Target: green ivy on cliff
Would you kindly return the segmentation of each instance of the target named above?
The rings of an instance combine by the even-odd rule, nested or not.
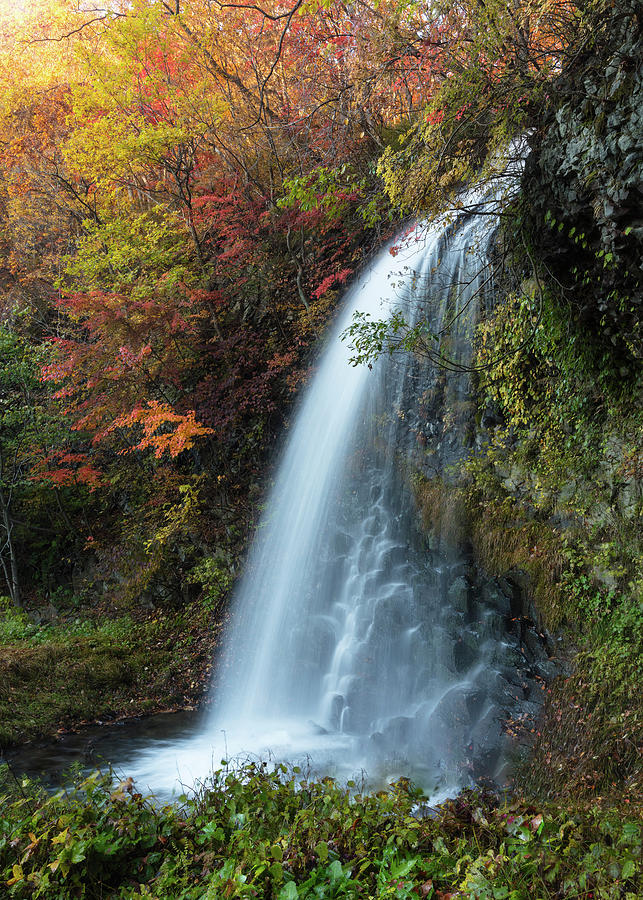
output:
[[[477,355],[479,399],[483,422],[490,420],[480,452],[469,463],[469,508],[477,551],[485,564],[498,573],[512,568],[527,571],[538,608],[549,628],[563,628],[571,645],[578,648],[571,676],[556,683],[536,747],[536,758],[526,775],[527,784],[550,794],[570,790],[598,796],[623,791],[632,798],[640,797],[642,787],[640,762],[643,710],[639,694],[631,688],[643,680],[643,621],[640,517],[642,512],[643,418],[637,399],[637,379],[614,373],[612,356],[587,327],[577,322],[553,287],[531,278],[510,295],[480,327]]]

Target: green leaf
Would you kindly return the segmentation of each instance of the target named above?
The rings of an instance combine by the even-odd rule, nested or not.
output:
[[[393,865],[391,869],[391,873],[394,878],[402,878],[407,876],[417,864],[419,858],[414,858],[410,859],[404,860]]]
[[[283,880],[283,868],[280,862],[274,862],[270,867],[269,871],[271,876],[274,880],[278,882]]]
[[[84,841],[83,842],[79,842],[73,845],[71,849],[71,862],[75,864],[79,863],[85,859],[85,849],[86,845]]]
[[[294,882],[290,881],[284,886],[278,895],[278,900],[297,900],[298,896],[297,888]]]
[[[328,868],[328,872],[330,877],[331,883],[334,883],[339,880],[343,878],[343,874],[344,875],[341,862],[338,860],[334,860]]]
[[[622,833],[625,838],[639,838],[640,833],[640,829],[638,825],[630,822],[631,823],[626,823],[623,827]]]
[[[622,878],[625,879],[631,878],[637,871],[637,867],[636,863],[634,859],[627,859],[622,867]]]

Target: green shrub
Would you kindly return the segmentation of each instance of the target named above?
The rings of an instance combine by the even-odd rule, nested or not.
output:
[[[130,778],[117,784],[109,776],[96,773],[50,798],[28,780],[14,781],[6,770],[0,788],[0,891],[13,898],[161,898],[258,898],[262,900],[310,900],[342,898],[413,900],[418,897],[527,898],[593,897],[634,899],[640,886],[641,825],[612,812],[571,813],[554,806],[536,808],[524,803],[501,804],[495,796],[468,792],[421,817],[421,795],[405,780],[378,794],[360,794],[353,783],[343,788],[331,779],[307,780],[298,770],[258,763],[233,771],[224,767],[196,796],[162,807],[138,794]]]

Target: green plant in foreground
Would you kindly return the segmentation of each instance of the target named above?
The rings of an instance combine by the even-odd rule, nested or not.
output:
[[[618,898],[633,900],[640,895],[641,826],[637,821],[626,821],[615,811],[569,812],[556,806],[536,807],[523,802],[501,803],[494,795],[466,792],[435,810],[434,817],[420,818],[416,813],[422,795],[405,780],[378,794],[358,794],[354,783],[343,787],[331,779],[308,780],[296,769],[262,763],[217,771],[196,795],[165,807],[141,796],[130,779],[115,784],[110,775],[93,774],[50,797],[28,779],[15,780],[4,770],[0,784],[0,896],[58,898],[182,898],[259,898],[263,900],[308,900],[344,898],[407,900],[414,898],[543,898]]]

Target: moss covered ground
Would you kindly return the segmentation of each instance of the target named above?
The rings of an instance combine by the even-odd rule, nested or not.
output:
[[[105,722],[163,711],[193,707],[201,700],[209,682],[209,671],[220,629],[210,612],[198,602],[179,610],[169,610],[108,617],[106,610],[78,608],[61,612],[54,623],[35,623],[27,612],[6,606],[0,610],[0,749],[38,738],[49,738],[58,733],[99,721]]]

